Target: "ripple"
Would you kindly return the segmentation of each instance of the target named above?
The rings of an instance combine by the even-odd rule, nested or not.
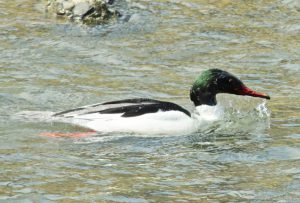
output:
[[[296,160],[300,159],[300,149],[298,148],[285,146],[281,146],[279,147],[272,147],[265,150],[267,151],[265,151],[268,157],[268,159],[273,160],[271,159],[278,160]]]
[[[300,157],[299,144],[299,43],[299,4],[297,0],[263,1],[188,1],[181,0],[159,1],[116,1],[115,7],[124,15],[119,21],[91,28],[74,24],[69,24],[58,19],[44,16],[40,9],[42,2],[23,0],[17,2],[0,0],[1,27],[0,32],[0,90],[0,136],[2,140],[0,147],[1,180],[0,184],[1,202],[110,202],[211,202],[288,201],[297,202],[299,198],[299,165],[297,161]],[[43,110],[56,111],[99,102],[132,97],[146,97],[172,101],[193,109],[189,99],[189,89],[197,74],[209,68],[220,68],[230,71],[242,79],[249,87],[271,94],[272,99],[267,102],[260,99],[221,94],[217,96],[219,104],[214,111],[204,111],[207,122],[198,132],[185,136],[157,136],[122,134],[101,134],[81,139],[57,139],[38,136],[40,132],[54,131],[71,132],[85,130],[69,125],[54,123],[24,123],[11,119],[10,114],[26,110]]]

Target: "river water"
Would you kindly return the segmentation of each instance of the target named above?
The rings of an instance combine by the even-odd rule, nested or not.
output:
[[[300,202],[300,41],[300,4],[295,0],[261,0],[257,1],[211,0],[139,0],[117,1],[116,7],[124,14],[120,21],[91,28],[69,23],[44,13],[44,1],[26,0],[8,1],[0,0],[0,137],[0,202],[228,202],[249,202]],[[27,122],[14,119],[12,115],[23,110],[42,110],[59,111],[94,103],[126,98],[144,97],[172,101],[192,110],[192,105],[189,99],[189,89],[196,76],[208,68],[218,68],[226,70],[240,77],[249,87],[270,94],[271,100],[267,102],[261,99],[231,95],[219,95],[217,109],[222,115],[218,121],[210,123],[197,133],[177,136],[134,135],[119,133],[93,136],[79,139],[65,138],[52,138],[40,136],[41,132],[77,132],[85,129],[70,125],[58,123]]]

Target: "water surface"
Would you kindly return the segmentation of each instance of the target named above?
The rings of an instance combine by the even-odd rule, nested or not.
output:
[[[225,0],[217,1],[191,0],[119,1],[116,6],[124,15],[120,21],[92,28],[68,23],[43,12],[43,1],[20,0],[16,1],[0,1],[0,134],[2,141],[0,145],[0,201],[21,202],[174,202],[278,201],[300,202],[300,107],[300,58],[300,11],[298,1],[268,1],[237,1]],[[74,126],[56,123],[37,123],[16,121],[9,116],[23,110],[45,110],[58,111],[89,104],[124,98],[147,97],[175,102],[189,109],[194,109],[188,97],[190,87],[197,75],[207,68],[221,68],[233,73],[254,89],[269,93],[272,99],[266,103],[261,99],[228,95],[218,95],[219,108],[224,110],[223,119],[193,134],[177,136],[156,136],[121,134],[109,134],[80,139],[49,138],[38,136],[42,132],[71,132],[85,130]]]

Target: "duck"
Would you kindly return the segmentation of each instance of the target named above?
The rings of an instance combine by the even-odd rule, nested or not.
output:
[[[92,130],[91,132],[112,133],[110,132],[127,133],[150,134],[184,134],[193,132],[197,130],[199,126],[199,120],[195,113],[189,111],[176,103],[147,98],[134,98],[130,99],[126,99],[106,102],[89,105],[50,114],[51,121],[55,121],[74,124]],[[232,74],[226,71],[218,69],[209,69],[204,71],[197,77],[190,90],[190,99],[196,108],[203,105],[210,106],[216,106],[217,102],[216,95],[222,93],[262,98],[270,100],[270,95],[255,91],[246,86],[242,81]],[[82,132],[77,135],[83,135]],[[76,134],[72,134],[76,137]]]

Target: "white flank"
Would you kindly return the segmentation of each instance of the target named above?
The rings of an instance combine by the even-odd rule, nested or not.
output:
[[[150,113],[139,116],[133,117],[122,117],[121,118],[122,114],[101,114],[97,113],[79,116],[73,119],[73,123],[79,125],[101,132],[130,132],[142,134],[185,134],[193,132],[197,129],[197,123],[194,119],[179,111],[168,111],[164,112],[160,111],[155,113]]]

